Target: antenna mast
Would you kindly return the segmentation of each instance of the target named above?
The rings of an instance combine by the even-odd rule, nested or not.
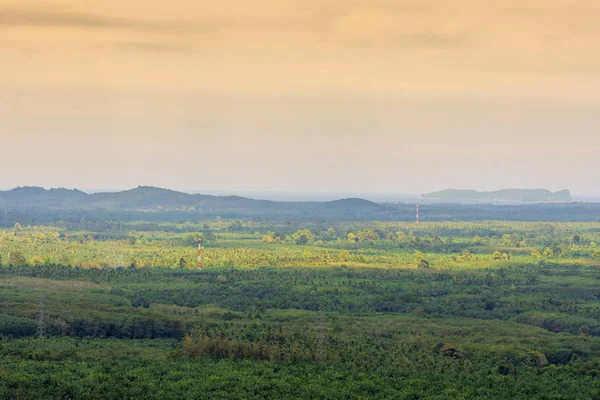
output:
[[[418,203],[423,202],[424,196],[424,192],[422,188],[421,193],[421,195],[416,205],[416,224],[420,224],[419,210],[420,204]]]

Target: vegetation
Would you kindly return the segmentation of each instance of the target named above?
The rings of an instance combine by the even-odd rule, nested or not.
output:
[[[0,233],[0,398],[48,398],[123,399],[132,398],[334,398],[593,399],[599,391],[600,359],[600,268],[600,229],[596,222],[426,222],[418,225],[410,222],[311,218],[210,218],[187,220],[185,211],[161,221],[151,212],[146,220],[127,220],[123,211],[113,219],[96,219],[88,213],[83,221],[57,220],[52,224],[36,225],[19,222]],[[200,269],[196,265],[197,237],[203,237],[203,257]],[[56,212],[45,211],[43,222]]]
[[[361,199],[345,199],[327,202],[283,202],[258,200],[236,196],[217,196],[189,194],[151,187],[142,187],[120,192],[87,194],[77,190],[55,189],[47,190],[36,187],[23,187],[7,191],[0,191],[0,207],[5,210],[4,226],[9,227],[18,222],[24,225],[53,225],[59,221],[74,228],[98,230],[87,225],[105,226],[109,223],[141,220],[153,223],[195,221],[220,217],[230,219],[250,219],[256,221],[290,220],[308,222],[317,220],[333,222],[340,221],[415,221],[415,204],[391,203],[376,203]],[[476,221],[489,220],[554,222],[583,221],[600,222],[600,204],[572,202],[569,191],[553,193],[542,191],[508,191],[479,193],[480,200],[538,201],[553,201],[557,203],[539,203],[512,205],[474,204],[427,204],[421,208],[422,221]],[[463,199],[463,194],[444,191],[441,199],[447,202],[456,201],[454,194]]]

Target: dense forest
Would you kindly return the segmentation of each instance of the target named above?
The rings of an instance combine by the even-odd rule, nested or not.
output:
[[[189,212],[98,211],[64,218],[66,211],[29,209],[7,213],[10,226],[0,231],[0,398],[20,399],[39,398],[114,399],[161,398],[279,398],[594,399],[600,392],[600,246],[600,227],[597,222],[541,222],[486,220],[409,222],[381,220],[275,217],[266,213],[257,218],[189,217]],[[201,264],[197,263],[197,240],[202,239]]]

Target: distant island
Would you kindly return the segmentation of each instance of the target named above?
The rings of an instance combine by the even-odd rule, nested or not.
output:
[[[553,192],[546,189],[505,189],[494,191],[487,191],[464,190],[449,189],[426,194],[422,197],[426,199],[450,201],[502,201],[525,202],[565,202],[572,201],[572,196],[569,190],[564,190]]]

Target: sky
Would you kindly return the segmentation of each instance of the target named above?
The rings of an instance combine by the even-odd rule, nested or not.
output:
[[[150,185],[188,191],[254,191],[362,193],[419,193],[451,188],[487,190],[518,188],[568,189],[578,194],[600,194],[600,29],[598,0],[217,0],[26,0],[0,0],[0,188],[29,185],[104,190]]]

